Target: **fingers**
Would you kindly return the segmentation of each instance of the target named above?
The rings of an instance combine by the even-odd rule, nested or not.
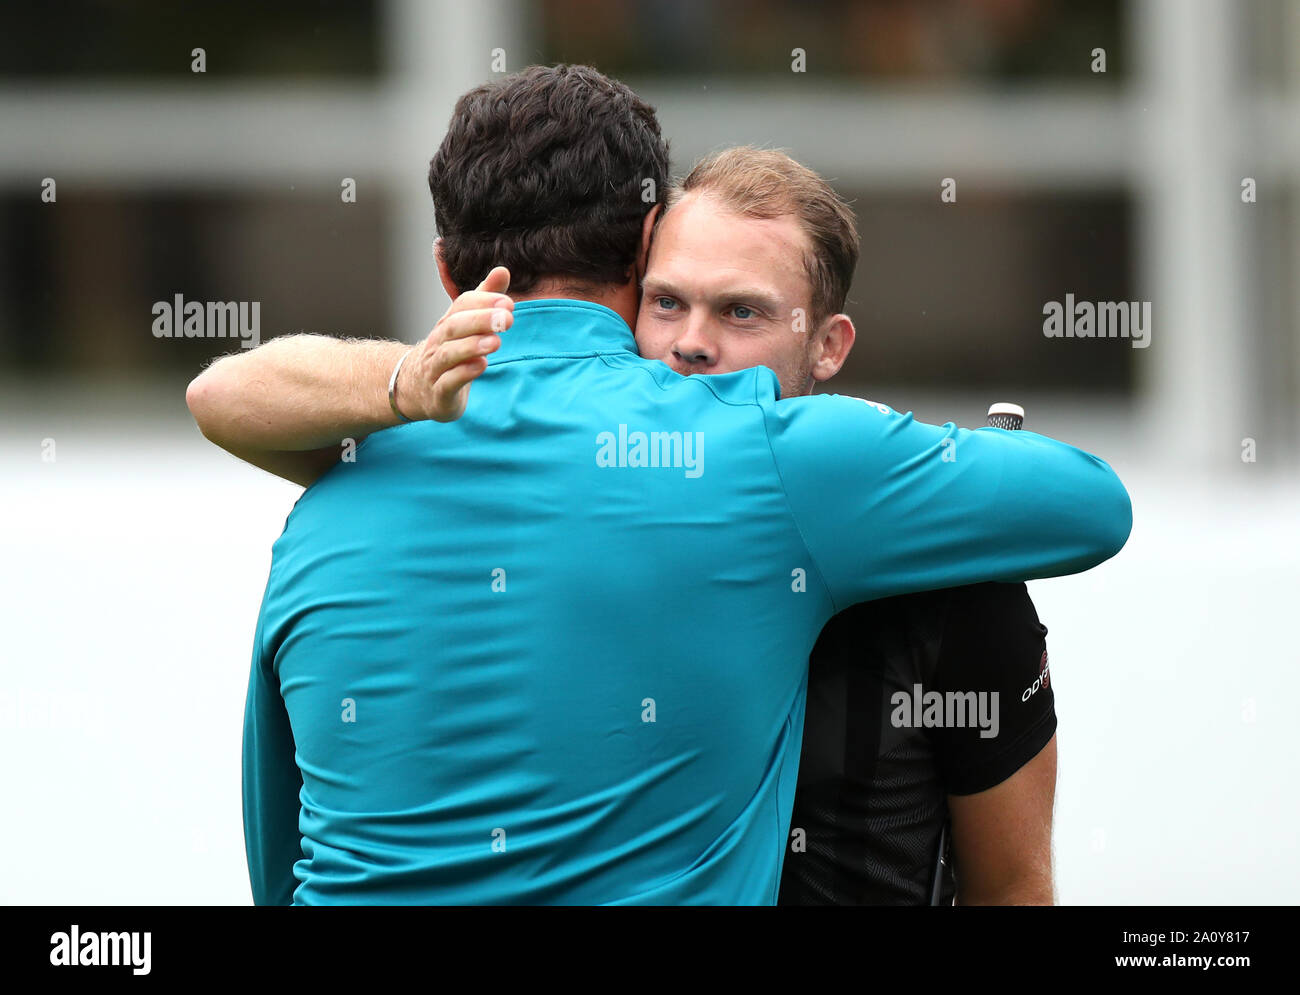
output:
[[[511,325],[514,301],[504,293],[509,284],[509,270],[505,267],[499,266],[494,268],[476,290],[464,292],[456,298],[430,334],[431,345],[450,339],[488,331],[502,331]],[[476,312],[488,312],[487,318],[481,315],[466,319],[452,319],[456,316]]]
[[[510,279],[509,270],[503,266],[494,267],[477,289],[484,292],[504,294],[508,290]]]
[[[480,357],[452,368],[442,375],[438,383],[439,391],[445,396],[450,396],[471,382],[487,368],[487,359]]]
[[[436,368],[441,371],[450,369],[469,360],[485,356],[500,347],[500,338],[492,334],[476,335],[445,341],[439,348],[436,355]]]
[[[492,269],[476,290],[463,293],[453,302],[448,314],[465,310],[495,307],[513,309],[514,301],[506,295],[511,277],[508,270],[505,266],[498,266]]]
[[[513,310],[514,302],[511,298],[502,294],[480,290],[464,292],[454,300],[444,316],[444,320],[451,315],[465,311],[483,309],[500,308],[506,310]]]
[[[513,324],[513,312],[507,309],[494,307],[487,307],[450,313],[441,320],[431,334],[429,344],[435,348],[444,343],[465,338],[471,336],[493,334],[505,331]]]
[[[452,303],[446,315],[462,311],[498,307],[509,310],[513,309],[514,303],[505,293],[509,285],[509,271],[502,265],[494,268],[476,290],[463,292]]]
[[[458,419],[465,412],[470,384],[487,368],[487,359],[480,356],[458,365],[448,370],[438,379],[435,389],[437,400],[433,417],[435,421],[448,422]]]
[[[507,268],[498,266],[493,269],[476,289],[459,295],[431,332],[418,352],[413,390],[421,394],[426,418],[444,422],[458,419],[465,410],[469,386],[488,366],[487,356],[501,346],[499,334],[512,326],[514,302],[506,293],[511,277]]]

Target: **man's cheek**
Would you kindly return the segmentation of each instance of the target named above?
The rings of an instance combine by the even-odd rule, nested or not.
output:
[[[664,336],[655,332],[653,319],[646,318],[639,321],[636,337],[638,349],[643,358],[656,359],[662,359],[666,357],[669,351],[669,340]]]

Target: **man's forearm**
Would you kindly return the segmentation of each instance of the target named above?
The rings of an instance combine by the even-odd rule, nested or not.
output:
[[[311,335],[283,336],[249,352],[228,356],[214,363],[188,386],[186,401],[204,436],[236,457],[306,487],[340,460],[344,439],[358,441],[374,432],[410,420],[454,421],[463,415],[472,382],[487,368],[487,356],[500,346],[499,334],[512,326],[514,301],[504,294],[509,284],[509,270],[496,266],[476,290],[459,294],[428,336],[415,348],[393,341],[347,340]],[[387,385],[401,360],[395,395],[400,418],[392,409]]]
[[[344,438],[358,439],[399,422],[388,404],[387,383],[395,365],[409,347],[401,342],[335,339],[311,334],[279,337],[253,351],[220,358],[190,384],[185,399],[203,434],[217,445],[245,459],[255,453],[298,452],[338,447]]]

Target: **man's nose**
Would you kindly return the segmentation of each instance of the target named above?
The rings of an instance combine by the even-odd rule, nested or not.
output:
[[[674,344],[673,351],[676,358],[683,363],[691,365],[710,365],[717,361],[717,349],[711,337],[707,335],[702,323],[690,322]]]

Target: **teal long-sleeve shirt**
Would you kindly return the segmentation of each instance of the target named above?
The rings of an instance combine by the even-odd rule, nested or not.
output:
[[[613,311],[584,301],[522,302],[459,422],[407,424],[374,434],[302,494],[276,543],[256,635],[244,731],[244,818],[250,877],[257,904],[703,903],[775,904],[797,773],[809,653],[825,621],[849,604],[900,593],[990,580],[1019,581],[1086,570],[1118,552],[1132,528],[1129,496],[1109,465],[1093,455],[1033,433],[928,425],[869,401],[833,395],[778,400],[778,381],[768,368],[690,379],[637,356],[629,328]]]

